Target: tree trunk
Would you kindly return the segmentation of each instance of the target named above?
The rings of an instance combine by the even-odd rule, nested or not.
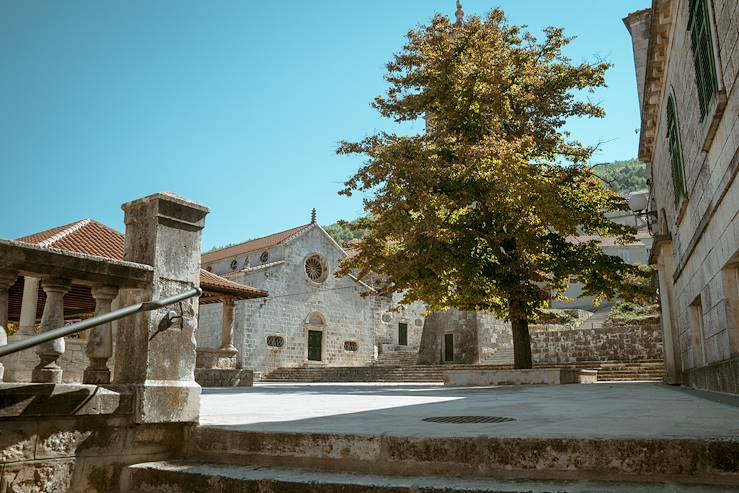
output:
[[[514,302],[510,302],[510,317],[512,326],[512,330],[514,351],[514,369],[529,369],[533,368],[530,338],[528,327],[528,317],[517,310]]]

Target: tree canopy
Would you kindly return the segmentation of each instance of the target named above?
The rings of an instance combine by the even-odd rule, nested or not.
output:
[[[427,118],[427,131],[419,136],[381,132],[357,142],[340,142],[338,154],[364,154],[366,160],[340,194],[366,193],[365,208],[370,217],[359,220],[356,226],[368,231],[356,244],[359,254],[343,261],[341,274],[357,273],[361,278],[377,271],[387,281],[380,291],[404,293],[405,301],[423,300],[432,311],[450,308],[492,311],[512,322],[516,368],[531,368],[528,319],[537,315],[552,297],[563,296],[570,279],[584,283],[584,294],[599,298],[637,295],[641,283],[631,281],[642,275],[639,269],[604,253],[596,241],[573,241],[580,235],[610,235],[626,242],[635,240],[633,228],[611,222],[604,213],[628,209],[625,199],[605,188],[587,165],[593,149],[571,138],[562,128],[570,117],[603,117],[605,111],[595,103],[574,96],[605,85],[606,62],[573,64],[561,51],[570,41],[559,28],[547,28],[541,41],[520,26],[511,25],[499,8],[482,18],[473,17],[463,24],[454,24],[446,17],[438,14],[430,24],[409,32],[407,43],[387,66],[388,91],[375,99],[374,106],[382,116],[401,122]]]

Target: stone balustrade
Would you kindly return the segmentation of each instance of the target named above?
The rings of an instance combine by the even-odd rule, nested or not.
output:
[[[10,288],[23,276],[23,305],[17,333],[10,337],[11,342],[33,336],[39,285],[45,299],[38,332],[46,332],[63,326],[65,322],[64,296],[76,285],[78,292],[90,292],[91,296],[87,302],[97,316],[111,311],[112,303],[120,288],[140,288],[150,283],[153,276],[153,268],[145,265],[80,254],[47,249],[19,242],[0,240],[0,345],[7,344],[8,302]],[[94,328],[87,338],[85,351],[90,361],[82,373],[76,367],[66,378],[61,363],[65,359],[66,341],[62,338],[43,343],[33,348],[0,359],[0,372],[5,382],[60,383],[83,383],[106,384],[111,382],[111,372],[107,364],[113,355],[112,329],[111,322]],[[83,296],[75,301],[84,305],[86,301]],[[76,339],[74,345],[78,346],[83,340]]]

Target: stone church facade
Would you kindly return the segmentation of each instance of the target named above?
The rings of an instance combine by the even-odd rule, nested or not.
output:
[[[234,345],[239,352],[237,362],[243,368],[263,374],[279,367],[326,366],[365,366],[371,364],[380,352],[402,350],[417,351],[423,326],[423,305],[415,304],[401,310],[393,311],[398,301],[378,296],[371,286],[350,276],[338,278],[334,275],[341,260],[348,255],[313,219],[310,224],[205,254],[202,259],[202,268],[231,280],[269,292],[269,297],[259,300],[247,300],[236,303],[234,317]],[[223,305],[214,305],[201,308],[198,341],[198,348],[217,348],[220,341]]]

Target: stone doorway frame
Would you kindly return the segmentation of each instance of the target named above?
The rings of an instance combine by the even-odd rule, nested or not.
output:
[[[325,316],[321,313],[317,311],[313,311],[304,319],[304,361],[306,366],[326,366],[326,347],[327,325]],[[308,360],[309,352],[309,335],[310,331],[321,332],[321,361]]]

